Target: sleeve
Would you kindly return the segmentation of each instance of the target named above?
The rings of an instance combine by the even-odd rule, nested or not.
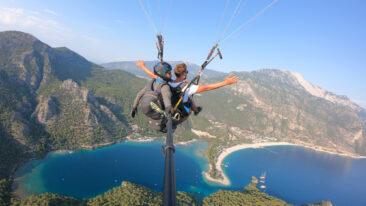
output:
[[[137,109],[138,103],[139,105],[140,100],[145,92],[146,91],[146,87],[144,87],[144,88],[140,90],[135,99],[132,107],[133,111],[136,107]]]
[[[190,97],[194,94],[195,94],[198,88],[198,85],[192,84],[189,88],[185,93],[183,98],[183,102],[187,102],[189,97]]]
[[[162,85],[161,92],[165,108],[169,107],[169,106],[171,107],[172,106],[171,103],[171,90],[169,85],[164,85],[163,87]]]

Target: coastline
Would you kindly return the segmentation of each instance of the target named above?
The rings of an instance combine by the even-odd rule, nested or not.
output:
[[[155,140],[157,138],[151,137],[146,137],[148,138],[144,138],[132,139],[128,139],[125,141],[122,142],[142,142],[140,143],[145,142],[151,142]]]
[[[224,172],[222,166],[221,166],[224,159],[230,154],[239,150],[250,148],[260,148],[268,146],[292,145],[295,145],[290,143],[284,142],[263,142],[265,143],[247,144],[242,144],[236,145],[225,149],[219,155],[215,164],[216,169],[218,173],[223,177],[219,179],[213,177],[209,174],[212,169],[212,165],[210,165],[210,168],[208,172],[203,172],[204,178],[209,181],[212,182],[227,186],[228,186],[232,185],[229,179]]]
[[[205,172],[203,172],[203,175],[206,180],[226,186],[230,186],[231,184],[230,180],[229,179],[224,172],[222,167],[222,163],[225,158],[232,153],[241,150],[251,148],[261,148],[271,146],[299,146],[303,147],[317,151],[326,153],[334,155],[336,155],[353,158],[358,159],[362,159],[366,158],[366,156],[357,156],[353,154],[340,153],[332,151],[327,150],[324,148],[316,146],[297,144],[286,142],[261,142],[263,143],[247,144],[241,144],[230,147],[223,150],[219,155],[215,164],[216,169],[221,176],[221,178],[216,178],[211,176],[210,173],[212,169],[212,165],[210,163],[209,167],[209,171]]]
[[[71,154],[77,150],[79,149],[83,149],[91,151],[91,150],[95,150],[101,148],[110,146],[116,144],[126,142],[132,142],[141,143],[152,142],[158,139],[159,138],[153,137],[141,137],[134,139],[132,139],[130,135],[128,136],[127,136],[125,140],[114,142],[109,142],[101,143],[90,145],[81,145],[80,148],[74,150],[70,149],[61,149],[48,152],[47,154],[42,157],[43,158],[49,154],[51,153],[66,154]],[[200,140],[194,139],[191,140],[187,141],[181,141],[176,143],[175,145],[180,145],[184,146],[195,142]],[[29,159],[23,163],[20,164],[20,166],[16,167],[12,173],[13,175],[17,169],[22,165],[23,165],[30,160],[38,159],[40,158],[31,158]]]
[[[292,144],[295,146],[299,146],[314,150],[316,151],[330,154],[335,155],[346,157],[357,159],[366,159],[366,156],[357,155],[350,153],[338,152],[327,150],[327,148],[319,146],[312,146],[304,144]]]
[[[231,184],[230,180],[225,173],[223,169],[223,160],[229,155],[234,152],[245,149],[250,148],[261,148],[271,146],[298,146],[307,148],[315,151],[346,157],[358,159],[366,159],[366,156],[362,156],[353,154],[345,151],[335,151],[325,147],[317,146],[310,145],[303,142],[297,142],[293,143],[285,142],[258,142],[260,143],[246,144],[240,144],[236,145],[226,148],[218,155],[216,160],[213,164],[209,164],[209,171],[203,171],[202,174],[205,180],[209,182],[219,184],[225,186],[230,186]],[[133,134],[126,136],[125,140],[114,142],[109,142],[101,143],[90,145],[81,145],[80,149],[94,150],[103,147],[125,142],[137,142],[142,143],[147,142],[151,142],[159,138],[153,137],[141,136],[137,138],[131,138]],[[192,139],[188,141],[180,141],[174,144],[177,146],[179,145],[184,146],[201,140],[196,139]],[[59,150],[50,151],[49,153],[58,153],[69,154],[74,152],[75,150],[61,149]],[[212,177],[210,174],[215,167],[218,177]],[[16,173],[15,172],[23,163],[14,170],[12,174]],[[36,158],[32,158],[27,161],[34,159]]]

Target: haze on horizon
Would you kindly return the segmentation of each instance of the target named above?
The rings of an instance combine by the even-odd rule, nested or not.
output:
[[[314,0],[304,1],[279,0],[242,33],[228,42],[222,50],[224,59],[220,61],[215,59],[207,68],[225,72],[236,71],[249,71],[265,68],[282,69],[300,73],[309,82],[333,93],[345,95],[366,109],[366,85],[364,81],[366,74],[366,24],[365,1],[359,0],[344,1],[340,0],[328,1],[318,1]],[[66,46],[88,59],[97,63],[138,59],[155,60],[157,54],[154,33],[138,1],[117,0],[105,2],[95,1],[56,1],[36,0],[32,1],[20,0],[0,0],[0,31],[15,30],[26,32],[31,34],[53,47]],[[241,0],[216,2],[206,1],[140,0],[144,5],[149,7],[153,20],[160,26],[165,38],[165,60],[181,60],[199,64],[203,62],[209,50],[220,35],[220,31],[225,31],[232,15]],[[273,0],[242,0],[243,8],[233,20],[231,27],[226,30],[230,33],[269,4]],[[229,2],[222,23],[220,24],[222,15],[227,2]]]

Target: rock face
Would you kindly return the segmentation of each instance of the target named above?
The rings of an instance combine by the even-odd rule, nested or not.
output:
[[[12,126],[12,134],[23,143],[26,143],[27,133],[27,122],[34,121],[42,124],[45,130],[52,136],[59,136],[63,135],[73,136],[73,139],[84,140],[89,144],[93,143],[92,136],[97,134],[108,139],[116,135],[117,132],[110,128],[108,130],[103,127],[104,122],[109,121],[117,126],[123,125],[106,106],[100,105],[94,96],[90,93],[88,89],[80,85],[81,81],[85,80],[91,73],[93,69],[100,69],[102,68],[89,62],[82,57],[71,51],[65,48],[54,49],[36,39],[31,35],[19,32],[2,32],[0,36],[2,56],[1,61],[2,65],[1,71],[7,76],[7,80],[13,82],[14,86],[21,85],[26,91],[28,99],[17,101],[17,110],[26,110],[26,112],[17,112],[22,120],[14,121],[9,121]],[[30,106],[28,102],[32,103]]]
[[[45,125],[46,127],[53,135],[58,136],[66,141],[73,139],[78,145],[87,144],[85,143],[93,144],[93,139],[97,139],[103,137],[103,141],[114,139],[116,130],[123,125],[113,113],[105,106],[100,104],[92,94],[85,88],[80,86],[71,79],[64,80],[59,87],[54,89],[52,96],[39,103],[34,114],[37,117],[38,121]],[[105,124],[111,124],[115,125],[111,131],[104,128]],[[98,132],[94,129],[99,128]]]
[[[297,82],[308,92],[314,96],[319,97],[334,103],[343,105],[351,108],[358,111],[359,110],[363,108],[359,108],[359,106],[350,101],[347,96],[342,96],[336,95],[318,87],[318,86],[313,85],[306,81],[299,73],[295,73],[289,72],[285,72],[289,75],[290,78],[291,75],[296,78]]]
[[[58,108],[56,101],[57,100],[53,97],[49,97],[51,98],[44,100],[46,101],[41,102],[37,105],[36,110],[34,114],[39,122],[45,125],[49,120],[57,114]]]

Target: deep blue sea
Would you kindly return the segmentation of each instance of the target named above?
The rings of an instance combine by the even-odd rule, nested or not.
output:
[[[175,159],[177,190],[194,193],[201,198],[215,192],[219,189],[241,190],[251,182],[251,176],[259,176],[266,171],[265,192],[293,204],[313,203],[323,200],[328,200],[337,205],[355,205],[366,206],[366,159],[355,159],[313,151],[302,147],[290,146],[276,146],[259,149],[247,149],[234,152],[223,161],[226,166],[224,170],[232,182],[231,186],[225,187],[207,182],[203,178],[202,172],[208,170],[208,163],[204,153],[208,146],[207,142],[195,142],[187,145],[180,145],[176,147]],[[19,169],[16,173],[17,192],[24,194],[38,194],[48,192],[71,196],[79,198],[89,198],[101,194],[114,187],[120,186],[122,181],[128,181],[146,186],[154,190],[162,191],[164,160],[161,149],[163,142],[156,141],[144,143],[128,142],[91,151],[79,150],[71,154],[51,153],[41,160],[32,160]]]

